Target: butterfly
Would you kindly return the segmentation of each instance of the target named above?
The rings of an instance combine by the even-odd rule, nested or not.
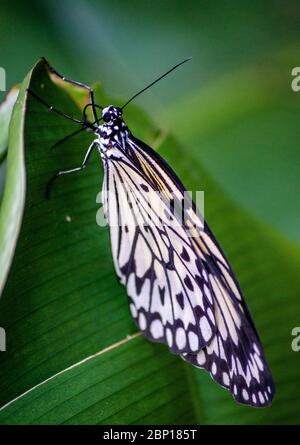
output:
[[[84,84],[66,79],[47,63],[48,68],[64,80],[88,89],[91,101],[84,110],[83,129],[92,129],[95,136],[80,167],[57,173],[48,183],[48,194],[55,179],[59,176],[83,169],[86,165],[93,150],[97,150],[103,162],[104,171],[103,192],[103,207],[109,224],[113,260],[116,272],[122,285],[126,287],[131,315],[142,334],[151,341],[166,344],[170,351],[196,367],[206,369],[217,383],[229,390],[238,402],[256,407],[269,406],[274,396],[275,386],[258,335],[236,278],[224,254],[207,224],[180,180],[168,164],[156,151],[133,135],[123,119],[123,110],[134,98],[189,59],[176,65],[130,99],[122,108],[111,105],[104,108],[95,104],[92,89]],[[88,105],[92,108],[94,123],[88,122],[85,112]],[[48,106],[45,102],[30,91],[34,97]],[[70,118],[52,107],[48,107],[60,114]],[[100,108],[102,115],[100,119],[96,114]]]

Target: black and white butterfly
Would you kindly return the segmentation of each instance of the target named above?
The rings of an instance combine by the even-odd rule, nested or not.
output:
[[[134,97],[165,76],[161,77],[133,97],[121,109],[112,105],[103,108],[95,104],[91,88],[77,82],[62,79],[89,89],[94,119],[94,123],[83,122],[85,128],[91,128],[95,134],[95,138],[88,150],[81,167],[56,174],[49,184],[58,176],[82,169],[86,166],[91,153],[96,148],[101,156],[104,168],[103,201],[106,216],[109,221],[113,259],[116,271],[121,283],[126,287],[132,316],[139,329],[149,340],[166,344],[171,351],[197,367],[206,369],[215,381],[229,390],[238,402],[261,408],[270,404],[274,395],[274,383],[256,330],[238,284],[230,266],[216,240],[179,179],[167,163],[150,147],[133,136],[123,119],[123,109]],[[102,112],[101,118],[96,117],[98,107]],[[52,67],[48,66],[52,72],[59,75]],[[38,100],[46,104],[32,92]],[[168,73],[185,61],[172,68]]]

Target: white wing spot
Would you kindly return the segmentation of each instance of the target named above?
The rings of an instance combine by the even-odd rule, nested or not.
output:
[[[206,361],[206,357],[203,351],[200,351],[197,355],[197,361],[200,366],[202,366],[205,362]]]
[[[199,348],[199,342],[198,337],[193,331],[189,331],[188,335],[189,343],[190,347],[192,351],[197,351]]]
[[[158,319],[156,319],[151,323],[150,328],[150,332],[153,337],[153,338],[157,339],[162,337],[163,335],[163,326],[160,320]]]
[[[245,401],[246,399],[246,401],[249,400],[249,395],[246,389],[243,389],[242,394],[242,395]]]
[[[140,329],[143,330],[145,330],[147,325],[146,317],[145,316],[143,313],[140,313],[138,321]]]
[[[256,405],[257,400],[256,396],[254,393],[252,396],[252,400]]]
[[[263,394],[259,391],[258,393],[259,399],[261,403],[264,403],[265,401]]]
[[[178,349],[183,349],[186,345],[186,334],[183,328],[181,327],[179,327],[176,332],[176,342]]]
[[[212,334],[212,331],[207,319],[205,316],[203,316],[200,321],[200,327],[201,333],[205,341],[207,341],[211,338]]]
[[[255,352],[259,355],[260,355],[260,351],[255,343],[253,343],[253,345]]]
[[[225,371],[223,374],[223,381],[226,386],[230,386],[229,385],[230,380],[229,382],[229,376]]]
[[[134,304],[130,304],[130,310],[133,318],[136,318],[137,316],[137,310],[135,305]]]
[[[173,343],[173,337],[171,329],[167,328],[166,331],[166,336],[167,342],[169,347],[171,348]]]
[[[257,354],[256,352],[254,355],[254,357],[259,369],[261,370],[259,371],[263,371],[264,367],[262,362],[260,358]]]
[[[216,362],[213,362],[211,370],[212,370],[212,374],[215,375],[217,371],[217,367],[215,363]]]

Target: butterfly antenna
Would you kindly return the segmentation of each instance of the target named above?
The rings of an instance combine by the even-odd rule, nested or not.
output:
[[[122,110],[132,101],[138,96],[144,92],[162,79],[177,68],[187,62],[193,58],[191,57],[188,58],[180,62],[174,66],[169,70],[162,75],[137,93],[128,100],[121,108]]]

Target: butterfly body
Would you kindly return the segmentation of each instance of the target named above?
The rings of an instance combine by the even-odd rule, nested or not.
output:
[[[113,153],[117,154],[120,147],[126,148],[126,143],[129,133],[128,128],[124,122],[122,116],[122,112],[120,108],[111,105],[105,108],[104,108],[102,113],[104,122],[102,125],[98,125],[95,132],[97,136],[97,141],[99,149],[100,154],[103,159],[108,158],[112,153],[113,148],[119,149]]]

